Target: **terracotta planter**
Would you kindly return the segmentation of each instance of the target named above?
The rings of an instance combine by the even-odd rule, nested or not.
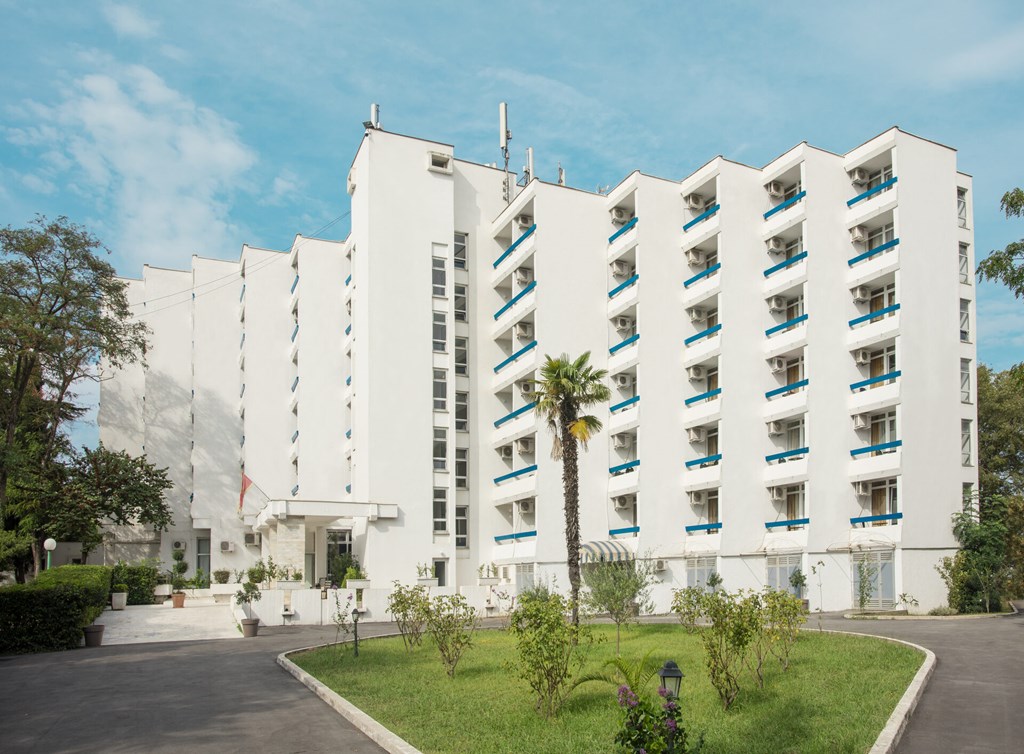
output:
[[[100,624],[96,624],[84,627],[85,645],[87,647],[98,647],[102,645],[102,640],[104,628],[104,625]]]
[[[183,608],[186,596],[184,592],[176,592],[171,595],[173,606],[175,608]]]
[[[253,638],[258,635],[259,619],[241,619],[243,638]]]
[[[127,602],[128,592],[113,592],[111,595],[111,608],[116,611],[125,609]]]

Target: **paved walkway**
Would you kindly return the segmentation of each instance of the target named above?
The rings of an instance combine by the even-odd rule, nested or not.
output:
[[[174,609],[169,601],[159,605],[130,606],[120,611],[106,610],[97,621],[105,626],[103,640],[104,645],[114,645],[189,640],[229,639],[241,637],[229,603],[218,604],[212,599],[193,599],[187,599],[183,608]]]

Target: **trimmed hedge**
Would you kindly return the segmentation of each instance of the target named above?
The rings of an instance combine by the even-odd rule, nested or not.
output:
[[[87,565],[66,565],[41,572],[32,585],[33,588],[43,588],[66,585],[80,589],[86,597],[86,610],[81,623],[82,627],[89,625],[101,614],[108,604],[112,581],[112,568],[107,566]]]
[[[146,561],[133,565],[121,561],[113,567],[112,583],[122,583],[128,586],[127,605],[145,605],[152,604],[154,600],[154,589],[159,579],[159,571],[154,563]]]
[[[83,618],[90,609],[90,598],[85,590],[69,584],[60,584],[41,587],[34,585],[14,585],[0,589],[0,653],[23,653],[73,649],[80,645],[82,637]]]

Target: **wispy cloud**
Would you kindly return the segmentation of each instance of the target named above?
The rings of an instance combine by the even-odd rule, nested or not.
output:
[[[1019,24],[1004,32],[954,52],[944,59],[938,67],[938,80],[950,85],[998,81],[1013,78],[1018,78],[1023,74],[1020,64],[1024,43],[1024,24]]]
[[[137,8],[127,5],[112,3],[106,3],[103,8],[105,18],[118,36],[132,38],[145,39],[154,37],[159,27],[157,23],[145,17]]]

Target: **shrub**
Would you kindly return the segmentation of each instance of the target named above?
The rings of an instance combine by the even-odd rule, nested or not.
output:
[[[648,699],[637,695],[626,683],[618,688],[618,702],[622,711],[621,726],[614,739],[621,749],[632,754],[662,754],[668,752],[676,754],[695,754],[703,750],[704,736],[702,732],[693,746],[688,745],[687,734],[681,720],[681,712],[678,700],[659,687],[660,710]]]
[[[251,603],[261,601],[262,594],[257,583],[250,581],[243,584],[241,589],[238,590],[235,595],[235,603],[240,606],[245,605],[246,613],[251,620]]]
[[[90,598],[85,590],[71,584],[59,583],[47,586],[29,585],[14,585],[0,589],[0,653],[25,653],[73,649],[80,645],[85,617],[90,608]]]
[[[711,625],[709,630],[702,632],[701,637],[705,652],[705,659],[711,683],[718,693],[725,709],[734,702],[739,692],[739,674],[748,648],[754,637],[754,630],[749,619],[749,613],[743,609],[740,595],[734,595],[724,592],[715,591],[707,594],[704,600],[705,613]]]
[[[128,586],[123,583],[118,583],[113,585],[111,589],[112,593],[128,593]]]
[[[249,582],[256,584],[262,583],[268,580],[268,573],[266,565],[262,560],[257,561],[252,567],[247,569],[247,577]]]
[[[476,610],[468,604],[463,595],[438,595],[431,601],[427,616],[427,628],[438,649],[448,677],[453,679],[458,662],[463,652],[472,646],[472,636],[478,624],[478,618]]]
[[[783,670],[788,671],[790,651],[799,635],[800,627],[807,619],[807,613],[802,600],[788,592],[766,589],[763,598],[765,629],[773,638],[769,649],[779,660]]]
[[[215,583],[220,584],[227,584],[231,575],[231,571],[227,569],[218,569],[213,572],[213,578]]]
[[[80,626],[90,625],[103,611],[108,604],[111,586],[112,568],[107,566],[81,565],[66,565],[41,572],[33,584],[37,589],[64,584],[81,590],[85,597],[87,606]]]
[[[930,610],[927,614],[934,616],[950,616],[959,614],[955,609],[945,606],[938,606]]]
[[[703,603],[704,591],[700,587],[692,586],[674,590],[671,606],[671,610],[678,615],[680,621],[687,629],[691,633],[696,630],[697,622],[703,615]]]
[[[602,562],[587,564],[583,569],[583,580],[588,589],[583,598],[584,606],[597,613],[606,613],[616,625],[616,654],[619,654],[621,626],[636,621],[641,611],[650,611],[654,608],[649,596],[649,590],[654,581],[653,568],[648,560],[635,561],[631,560],[620,562]]]
[[[404,645],[408,651],[420,645],[430,609],[430,604],[426,588],[422,586],[405,587],[395,580],[393,592],[388,596],[387,611],[392,614],[402,637]]]
[[[184,562],[185,554],[184,550],[173,550],[172,555],[173,563],[171,568],[172,578],[172,584],[174,592],[181,592],[185,587],[187,582],[184,576],[188,569],[188,565]]]
[[[121,560],[113,567],[112,580],[127,585],[128,596],[127,605],[141,605],[152,604],[154,598],[153,591],[160,578],[159,571],[155,560],[146,560],[130,565]]]

